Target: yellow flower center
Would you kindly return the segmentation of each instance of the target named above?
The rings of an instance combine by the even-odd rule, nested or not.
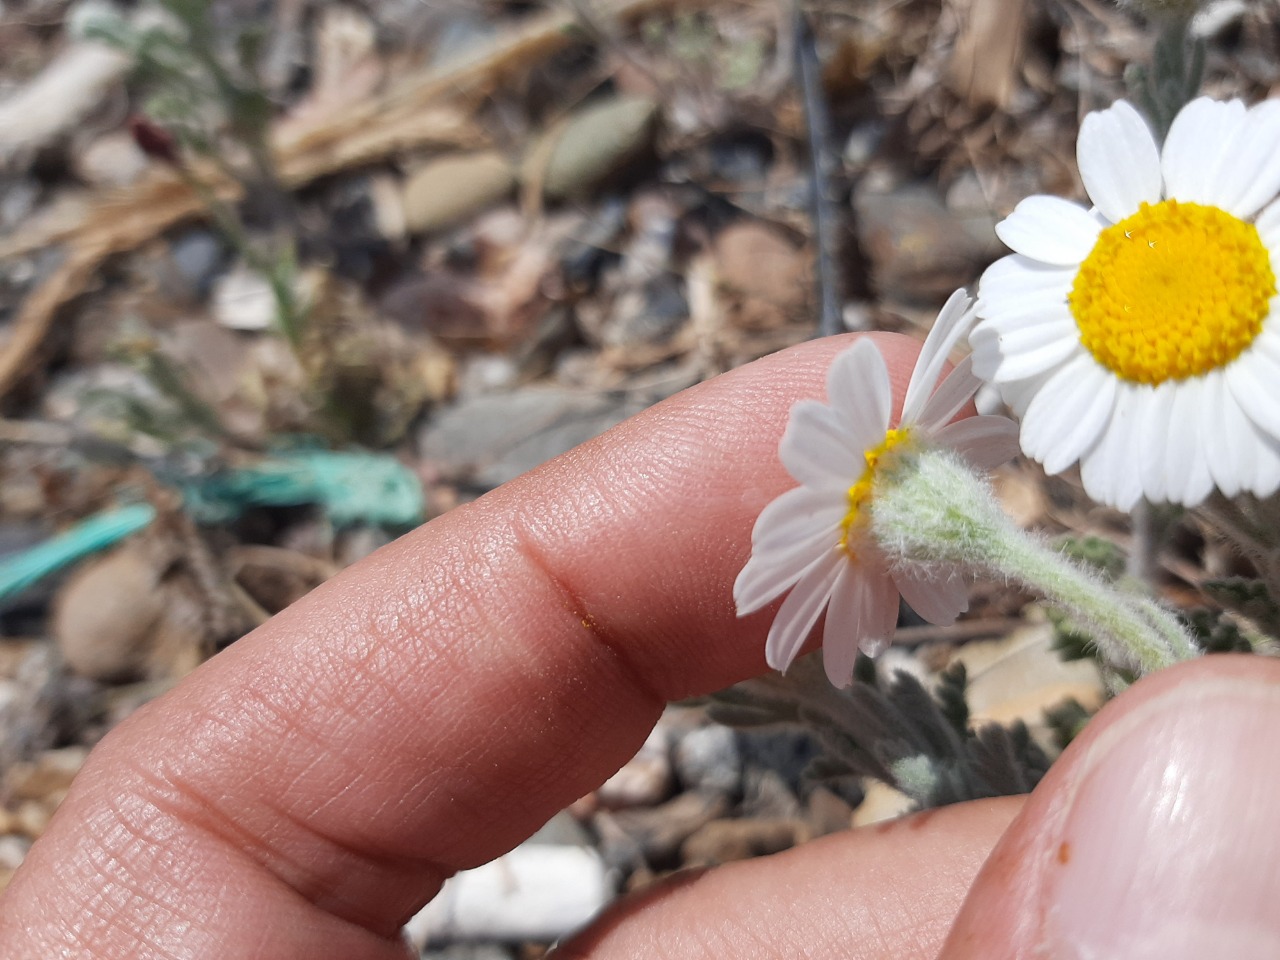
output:
[[[1136,214],[1102,231],[1079,270],[1068,298],[1084,346],[1097,360],[1123,380],[1154,385],[1201,375],[1230,363],[1251,344],[1260,331],[1277,288],[1270,257],[1255,226],[1212,206],[1168,200],[1142,206]]]
[[[842,536],[839,542],[840,549],[853,556],[850,544],[851,532],[863,517],[863,508],[870,501],[878,467],[883,466],[895,449],[909,442],[913,436],[910,426],[887,430],[884,441],[864,451],[865,468],[857,481],[848,490],[848,511],[841,523]]]

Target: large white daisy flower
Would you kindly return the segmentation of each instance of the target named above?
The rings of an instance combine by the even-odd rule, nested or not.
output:
[[[1027,197],[996,230],[1014,253],[993,264],[981,278],[977,309],[981,318],[971,337],[977,374],[997,384],[1021,421],[1021,448],[1055,474],[1079,460],[1085,490],[1096,500],[1128,510],[1142,497],[1193,506],[1217,487],[1228,496],[1247,491],[1263,497],[1280,487],[1280,311],[1276,275],[1280,261],[1280,119],[1280,100],[1252,107],[1200,98],[1180,110],[1161,150],[1138,112],[1124,100],[1084,118],[1078,142],[1078,164],[1093,210],[1050,196]]]
[[[752,555],[735,582],[734,596],[740,617],[755,612],[790,590],[769,631],[765,655],[770,666],[784,671],[793,661],[825,609],[824,661],[827,674],[835,685],[849,685],[858,649],[874,655],[886,646],[896,626],[899,594],[928,622],[947,625],[967,608],[967,583],[955,578],[890,569],[867,527],[877,473],[909,451],[928,444],[952,447],[976,467],[990,468],[1016,453],[1016,425],[1001,416],[978,416],[951,422],[980,386],[967,357],[939,386],[937,381],[950,352],[968,330],[972,319],[969,297],[959,290],[947,302],[927,338],[910,379],[898,425],[891,429],[892,391],[886,363],[873,341],[861,339],[835,357],[827,377],[828,403],[801,401],[793,407],[779,449],[781,462],[800,486],[781,495],[762,511],[752,533]]]

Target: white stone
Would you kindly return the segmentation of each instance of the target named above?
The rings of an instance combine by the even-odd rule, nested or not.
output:
[[[212,291],[212,311],[216,320],[227,328],[245,331],[261,331],[273,328],[277,322],[277,303],[269,282],[264,276],[239,263],[215,282]]]
[[[405,930],[411,940],[420,950],[426,945],[457,941],[554,942],[585,926],[614,896],[614,884],[601,857],[593,850],[577,846],[522,845],[486,865],[458,874],[446,882],[438,896],[407,923]]]
[[[718,724],[712,724],[689,732],[680,741],[675,750],[675,764],[677,773],[685,789],[699,789],[728,794],[736,793],[740,783],[742,762],[734,730]]]

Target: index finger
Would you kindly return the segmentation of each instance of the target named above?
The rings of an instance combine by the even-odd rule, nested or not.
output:
[[[554,462],[428,524],[356,565],[214,659],[167,696],[123,723],[94,753],[53,823],[13,881],[0,918],[0,944],[38,945],[44,955],[92,941],[98,956],[138,956],[140,944],[210,943],[229,956],[227,938],[252,934],[259,956],[400,956],[396,932],[450,873],[491,859],[512,847],[562,807],[601,783],[637,749],[667,701],[710,691],[763,671],[765,616],[736,620],[731,584],[748,556],[751,525],[762,506],[792,483],[776,460],[777,443],[794,400],[821,395],[826,366],[848,337],[804,344],[684,392]],[[902,337],[880,337],[899,397],[919,346]]]

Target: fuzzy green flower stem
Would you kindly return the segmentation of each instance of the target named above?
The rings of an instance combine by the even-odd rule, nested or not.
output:
[[[1150,599],[1122,593],[1035,538],[1018,529],[998,505],[990,489],[953,453],[932,449],[902,460],[895,469],[880,472],[872,499],[872,530],[881,548],[890,557],[907,564],[941,565],[1005,577],[1038,593],[1091,630],[1106,660],[1113,665],[1134,665],[1143,675],[1199,655],[1196,645],[1172,615]]]
[[[1191,35],[1190,28],[1192,19],[1200,4],[1197,0],[1131,0],[1131,5],[1140,8],[1160,26],[1150,67],[1132,63],[1126,73],[1125,78],[1131,96],[1140,103],[1154,127],[1159,141],[1164,140],[1174,119],[1181,108],[1198,94],[1203,81],[1205,58],[1205,44]]]

